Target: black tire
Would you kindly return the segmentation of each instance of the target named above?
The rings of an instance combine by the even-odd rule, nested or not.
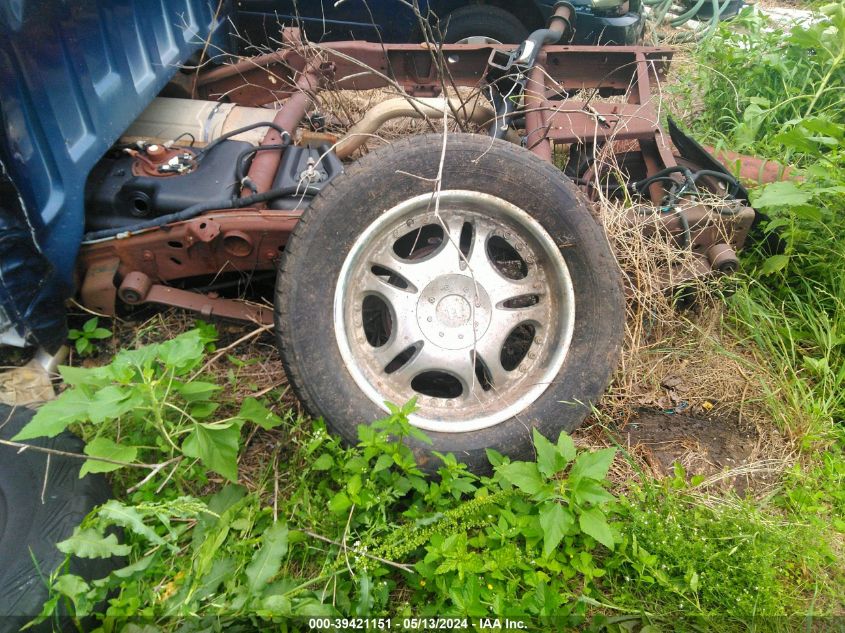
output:
[[[572,281],[575,310],[570,348],[557,374],[543,393],[516,416],[486,428],[463,433],[427,432],[434,445],[413,443],[418,462],[429,471],[437,468],[439,460],[431,460],[430,451],[451,452],[478,472],[489,468],[484,449],[491,448],[518,459],[533,456],[531,427],[535,427],[548,437],[556,438],[561,430],[572,431],[582,423],[591,405],[603,392],[618,359],[624,326],[624,301],[620,274],[602,228],[573,184],[554,167],[515,145],[475,135],[453,135],[448,141],[442,191],[462,189],[490,194],[521,208],[545,229],[563,258]],[[324,417],[331,429],[352,444],[357,440],[356,427],[386,414],[360,389],[343,361],[334,329],[333,301],[343,263],[359,236],[386,210],[414,196],[432,193],[431,178],[436,177],[443,137],[430,135],[404,139],[366,155],[337,177],[316,197],[296,227],[280,261],[275,300],[276,338],[290,383],[309,414]]]
[[[506,44],[518,44],[527,39],[529,32],[525,25],[515,16],[510,12],[494,6],[486,6],[474,5],[460,8],[449,14],[445,21],[444,43],[455,43],[470,37],[485,37]]]
[[[0,445],[0,570],[0,632],[15,631],[39,613],[48,596],[45,581],[64,559],[64,555],[56,548],[56,543],[68,538],[81,521],[94,507],[103,503],[111,496],[108,484],[102,475],[89,475],[79,478],[82,460],[52,455],[42,505],[41,498],[46,466],[46,454],[30,450],[19,454],[17,449]],[[20,431],[35,413],[30,409],[0,405],[0,438],[8,440]],[[70,572],[87,579],[105,577],[113,568],[113,563],[103,559],[79,559],[73,558]],[[54,438],[28,441],[29,444],[82,454],[83,442],[68,432]],[[36,630],[50,630],[50,623],[46,622]]]

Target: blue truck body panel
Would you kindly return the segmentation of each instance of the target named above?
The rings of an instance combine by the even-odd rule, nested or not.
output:
[[[201,48],[212,33],[220,45],[226,29],[218,28],[228,16],[227,4],[213,0],[0,0],[0,159],[20,195],[23,208],[13,212],[14,201],[1,200],[3,225],[25,225],[34,243],[27,248],[41,254],[51,266],[51,278],[42,290],[60,301],[73,291],[73,269],[84,227],[84,187],[91,168],[157,94],[190,55]],[[7,317],[22,316],[29,311],[9,293],[26,268],[8,260],[14,246],[6,240],[6,251],[0,254],[0,267],[8,272],[0,275],[0,302]],[[39,327],[16,322],[19,335],[31,335]],[[9,280],[12,269],[18,278]]]

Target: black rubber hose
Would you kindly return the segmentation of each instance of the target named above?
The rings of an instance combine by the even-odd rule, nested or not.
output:
[[[260,145],[246,149],[240,153],[236,159],[236,179],[240,184],[244,177],[244,162],[247,157],[260,151],[285,149],[289,147],[290,143],[280,144]]]
[[[274,129],[281,135],[283,139],[287,138],[287,144],[290,143],[291,136],[289,132],[279,125],[273,122],[257,122],[231,131],[216,138],[204,147],[197,151],[196,156],[196,160],[200,159],[212,149],[224,141],[236,135],[262,127],[268,127]]]
[[[690,171],[687,168],[678,166],[674,166],[672,167],[668,167],[645,179],[631,183],[630,187],[632,190],[641,191],[653,182],[657,180],[675,173],[683,173],[685,174]]]
[[[739,181],[731,175],[726,173],[713,170],[708,170],[704,169],[698,171],[693,174],[693,182],[697,181],[701,177],[711,177],[728,183],[731,187],[728,191],[728,195],[735,198],[739,188]]]
[[[159,228],[163,225],[191,219],[205,212],[243,207],[292,195],[315,195],[320,192],[318,188],[310,187],[289,186],[270,190],[265,192],[239,198],[226,198],[199,203],[186,208],[181,211],[165,215],[124,227],[104,229],[88,233],[83,236],[83,242],[88,242],[96,240],[110,238],[122,233],[138,232],[147,229]]]
[[[525,59],[521,59],[521,54],[517,56],[518,65],[522,68],[522,72],[525,73],[525,68],[532,68],[543,45],[557,43],[563,37],[563,32],[546,28],[536,30],[523,42],[519,50],[523,52],[528,44],[534,44],[529,50],[529,56]],[[504,138],[510,125],[508,121],[515,111],[515,107],[510,97],[506,98],[502,96],[498,88],[491,98],[496,114],[496,121],[489,130],[489,135],[500,140]],[[517,96],[521,97],[524,90],[524,84]],[[500,125],[498,121],[502,121],[505,125]]]

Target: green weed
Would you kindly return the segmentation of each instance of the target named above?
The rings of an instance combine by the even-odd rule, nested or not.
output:
[[[93,317],[85,322],[80,330],[71,328],[68,332],[68,339],[75,342],[73,343],[77,353],[83,356],[92,355],[96,348],[95,341],[109,338],[113,335],[110,329],[99,327],[99,321],[98,317]]]

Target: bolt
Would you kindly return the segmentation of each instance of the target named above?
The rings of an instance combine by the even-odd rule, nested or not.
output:
[[[432,322],[433,320],[433,318],[429,316],[427,319],[427,322]]]
[[[440,337],[444,337],[444,332],[440,332],[439,335]]]
[[[428,301],[430,302],[428,303],[433,303],[435,302],[435,298],[433,297],[429,297]]]
[[[151,261],[155,258],[152,252],[146,249],[143,253],[143,259],[146,261]]]
[[[360,327],[362,324],[362,320],[358,317],[357,316],[354,320],[355,325]]]
[[[463,334],[459,334],[457,338],[462,340],[464,337],[464,335]]]

